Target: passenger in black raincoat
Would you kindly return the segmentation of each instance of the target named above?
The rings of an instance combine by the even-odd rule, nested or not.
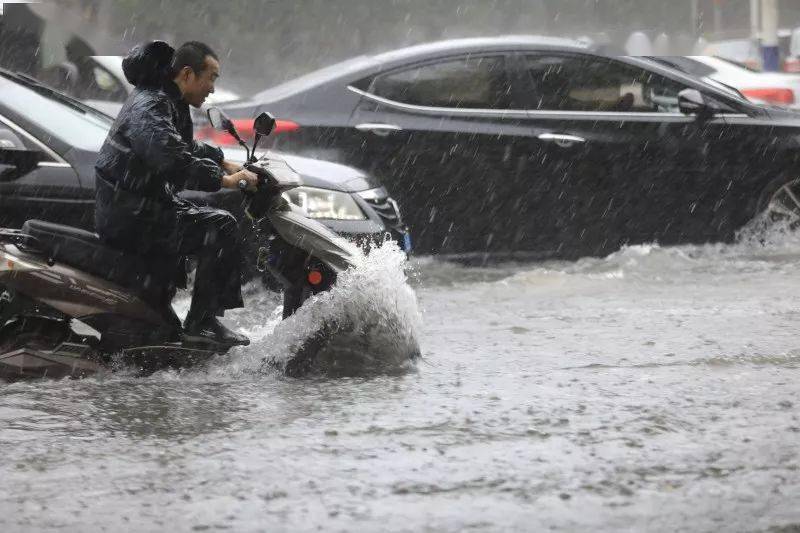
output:
[[[227,309],[241,307],[241,246],[236,219],[227,211],[197,206],[176,196],[183,188],[212,192],[224,187],[235,189],[243,178],[252,189],[258,181],[254,174],[224,160],[222,150],[194,140],[189,104],[199,108],[214,86],[220,68],[217,57],[209,47],[199,42],[187,42],[176,51],[165,42],[155,41],[134,48],[122,63],[125,76],[136,88],[125,103],[102,146],[96,166],[96,193],[95,224],[97,233],[108,245],[144,256],[152,269],[160,305],[169,307],[182,258],[191,255],[199,258],[191,309],[184,325],[184,335],[193,338],[200,337],[230,344],[247,344],[250,340],[225,328],[217,319]]]

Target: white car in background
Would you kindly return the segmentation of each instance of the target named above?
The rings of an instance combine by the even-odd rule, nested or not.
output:
[[[721,58],[729,60],[745,66],[754,70],[760,70],[762,62],[759,41],[748,38],[741,38],[710,42],[699,49],[695,47],[695,52],[704,56]]]
[[[786,58],[784,62],[784,70],[787,72],[796,73],[800,73],[800,28],[792,30]]]
[[[91,61],[91,68],[92,72],[91,79],[94,90],[87,98],[80,98],[87,104],[111,116],[117,116],[125,100],[134,87],[129,84],[125,78],[122,67],[123,56],[92,56],[86,60]],[[238,94],[218,88],[206,99],[205,106],[212,106],[240,99]]]
[[[694,76],[701,78],[711,83],[717,82],[735,89],[750,100],[756,103],[780,106],[800,110],[800,74],[765,72],[757,71],[723,58],[706,56],[690,56],[682,57],[675,56],[653,58]]]
[[[724,58],[758,71],[762,69],[762,58],[759,39],[750,38],[740,38],[708,42],[695,51],[703,55]],[[800,28],[779,28],[778,33],[778,45],[780,49],[781,68],[784,72],[795,73],[800,72]]]

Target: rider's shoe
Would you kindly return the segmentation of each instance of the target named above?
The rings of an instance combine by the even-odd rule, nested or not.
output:
[[[225,326],[215,317],[210,317],[199,322],[187,321],[184,328],[184,340],[193,341],[211,341],[215,343],[227,345],[239,345],[246,346],[250,344],[250,339],[229,329]]]

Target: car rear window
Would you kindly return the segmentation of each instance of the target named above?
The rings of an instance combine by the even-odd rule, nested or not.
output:
[[[464,56],[388,73],[380,75],[374,79],[369,89],[371,94],[397,102],[427,107],[501,109],[509,109],[511,105],[511,89],[506,71],[504,58],[500,56]]]

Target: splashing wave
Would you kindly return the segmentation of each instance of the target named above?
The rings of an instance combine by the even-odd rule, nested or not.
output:
[[[235,350],[223,367],[237,371],[259,371],[272,368],[291,375],[303,374],[337,376],[403,372],[409,369],[420,354],[419,342],[422,320],[415,293],[408,284],[405,272],[406,256],[393,242],[388,242],[361,257],[356,267],[341,274],[332,290],[313,296],[292,317],[278,322],[271,334],[265,335],[247,348]]]

